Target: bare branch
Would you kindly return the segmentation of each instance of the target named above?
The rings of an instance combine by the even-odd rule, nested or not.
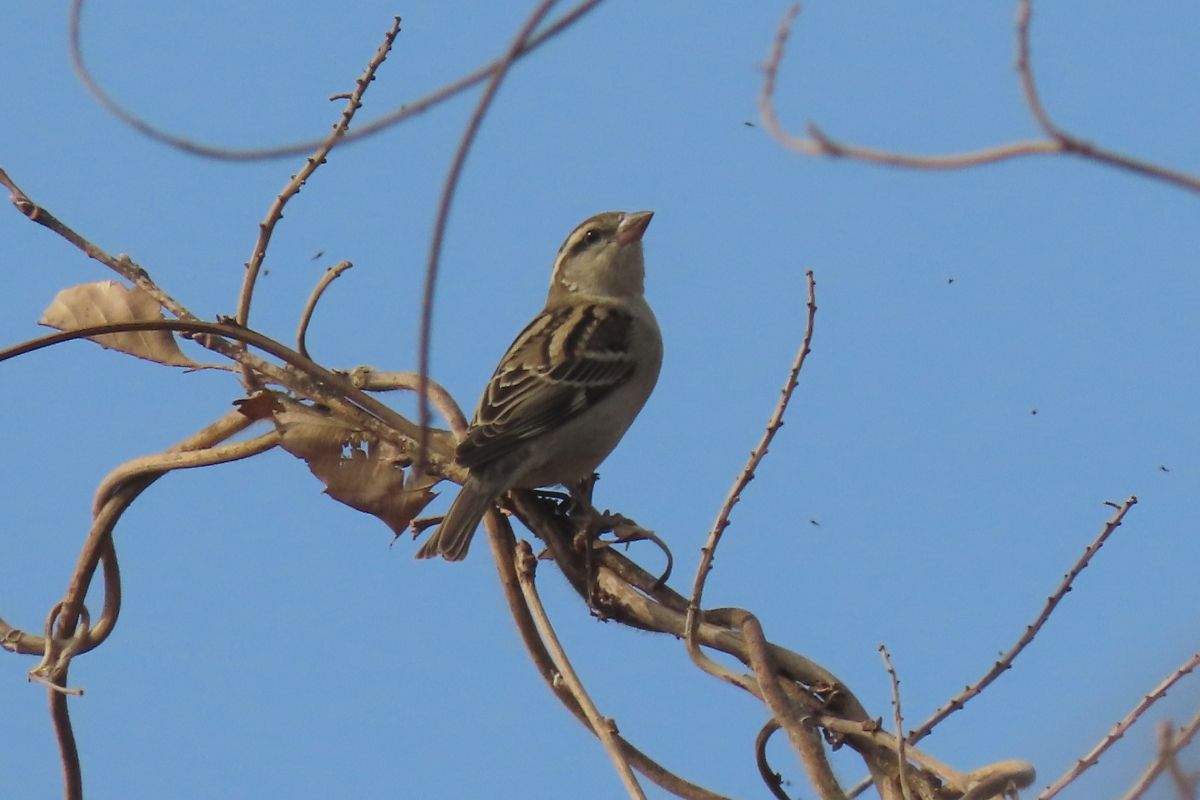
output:
[[[301,189],[319,166],[325,163],[327,155],[345,134],[355,114],[362,104],[361,98],[375,77],[375,73],[385,60],[400,30],[400,17],[397,16],[363,74],[356,82],[355,88],[348,97],[345,109],[329,135],[306,161],[304,165],[290,180],[272,204],[265,219],[259,226],[259,232],[251,259],[246,264],[246,270],[238,302],[235,320],[240,325],[246,326],[256,280],[267,251],[275,226],[282,217],[285,206]]]
[[[586,715],[590,726],[605,746],[630,797],[636,800],[647,800],[627,761],[615,737],[616,729],[614,720],[602,716],[591,700],[572,666],[555,633],[539,597],[534,579],[537,561],[526,541],[520,541],[517,545],[517,573],[525,599],[542,640],[548,647],[558,672],[558,678],[563,681]]]
[[[809,156],[843,158],[882,165],[929,170],[972,168],[1024,156],[1043,155],[1074,155],[1167,183],[1200,194],[1200,177],[1100,148],[1054,125],[1042,105],[1036,90],[1029,58],[1029,27],[1032,11],[1032,0],[1020,0],[1017,31],[1018,69],[1026,101],[1034,118],[1050,138],[1019,141],[962,153],[943,155],[922,155],[898,153],[834,140],[812,123],[807,125],[808,138],[789,134],[779,121],[773,102],[778,71],[794,21],[800,11],[798,4],[791,6],[780,22],[766,62],[763,67],[764,79],[758,103],[763,126],[774,139],[788,149]]]
[[[200,450],[168,452],[140,457],[127,462],[111,472],[100,484],[95,494],[93,504],[93,517],[99,516],[103,507],[122,485],[135,478],[151,474],[158,476],[177,469],[188,469],[233,462],[266,452],[279,444],[281,437],[278,431],[273,430],[256,438],[223,446],[216,446]]]
[[[878,647],[880,654],[890,679],[894,717],[894,724],[897,743],[898,769],[899,780],[904,800],[910,800],[910,793],[905,776],[906,758],[905,750],[906,746],[903,730],[903,721],[899,688],[899,680],[885,645],[881,643]]]
[[[1094,748],[1053,784],[1045,789],[1035,800],[1049,800],[1099,761],[1100,756],[1119,740],[1147,709],[1164,696],[1173,685],[1200,665],[1200,652],[1190,658],[1147,695],[1120,721],[1110,730]]]
[[[702,555],[694,580],[688,611],[688,620],[685,631],[685,639],[689,654],[698,665],[711,672],[713,667],[724,670],[701,653],[695,641],[695,633],[704,587],[716,550],[724,531],[730,523],[729,515],[754,475],[776,433],[783,424],[783,416],[798,382],[799,373],[810,350],[817,308],[815,298],[815,281],[813,271],[809,269],[806,273],[808,290],[806,329],[801,346],[795,358],[777,404],[758,445],[751,453],[749,460],[735,481],[718,514],[717,518],[701,551]]]
[[[9,189],[11,201],[18,211],[31,220],[59,235],[78,248],[89,257],[101,262],[133,284],[147,292],[165,309],[180,319],[191,320],[198,318],[158,287],[145,270],[124,254],[114,257],[90,242],[53,216],[50,212],[33,202],[12,180],[4,170],[0,168],[0,184]]]
[[[1197,800],[1197,785],[1200,780],[1200,773],[1185,773],[1179,763],[1177,756],[1178,750],[1175,746],[1172,724],[1169,720],[1164,720],[1157,728],[1159,743],[1159,760],[1165,764],[1165,768],[1174,783],[1179,800]]]
[[[306,357],[311,357],[307,351],[306,342],[307,330],[317,303],[328,286],[345,271],[354,266],[348,261],[343,261],[338,264],[326,269],[310,296],[301,315],[297,333],[297,350]]]
[[[1071,589],[1074,581],[1087,566],[1112,533],[1121,525],[1126,514],[1137,502],[1136,496],[1130,496],[1106,523],[1098,536],[1085,550],[1083,554],[1066,574],[1055,591],[1047,599],[1046,604],[1034,623],[1028,626],[1016,644],[1005,653],[977,683],[967,687],[917,728],[909,733],[907,739],[908,743],[916,743],[930,733],[933,728],[980,693],[1012,666],[1015,659],[1033,640],[1045,624],[1060,602]]]
[[[439,203],[424,280],[419,337],[418,370],[420,381],[418,392],[418,424],[421,430],[416,459],[416,469],[420,472],[424,464],[430,415],[427,383],[429,374],[433,304],[441,251],[450,210],[466,158],[484,118],[508,70],[519,57],[533,32],[558,0],[542,0],[522,25],[490,79],[464,131],[445,181]]]
[[[324,143],[324,138],[275,147],[246,149],[227,148],[199,143],[168,132],[149,123],[118,104],[93,77],[83,61],[81,42],[81,17],[84,0],[72,0],[69,15],[69,46],[73,69],[89,94],[109,113],[144,136],[172,148],[200,156],[219,160],[240,161],[266,160],[305,154]],[[341,145],[371,136],[424,112],[485,80],[500,68],[503,59],[490,63],[430,94],[404,105],[342,137]],[[603,0],[584,0],[527,42],[518,57],[523,57],[571,26],[598,5]]]
[[[1120,800],[1139,800],[1162,773],[1166,766],[1162,759],[1163,750],[1160,744],[1160,751],[1159,755]],[[1175,734],[1171,744],[1171,750],[1177,754],[1189,745],[1200,730],[1200,711]]]
[[[67,341],[99,335],[134,330],[166,330],[210,334],[215,337],[225,337],[249,344],[279,358],[318,381],[317,387],[298,386],[290,373],[284,373],[279,379],[281,383],[359,422],[381,437],[411,448],[418,438],[414,424],[356,387],[347,379],[333,373],[285,346],[257,332],[230,324],[195,321],[161,320],[87,327],[42,337],[0,350],[0,362],[5,360]],[[440,430],[438,438],[437,459],[426,465],[436,468],[440,476],[461,482],[463,471],[454,465],[449,433]],[[264,362],[266,366],[279,372],[278,368]],[[213,347],[211,338],[207,345]]]

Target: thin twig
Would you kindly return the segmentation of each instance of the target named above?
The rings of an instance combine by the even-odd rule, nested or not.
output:
[[[883,662],[888,673],[891,685],[894,724],[897,741],[898,771],[898,777],[904,800],[910,800],[910,794],[905,774],[907,762],[905,750],[906,746],[903,730],[903,721],[899,688],[899,680],[885,645],[881,643],[878,647]]]
[[[1029,59],[1029,24],[1032,11],[1031,0],[1020,0],[1017,29],[1018,66],[1023,92],[1032,115],[1049,138],[1019,141],[962,153],[942,155],[921,155],[898,153],[834,140],[813,123],[807,125],[808,138],[791,135],[780,123],[773,102],[778,71],[793,22],[801,10],[797,4],[789,8],[779,25],[763,69],[764,79],[758,102],[763,126],[773,138],[786,148],[809,156],[843,158],[882,165],[931,170],[971,168],[1019,157],[1038,155],[1073,155],[1164,182],[1200,194],[1200,177],[1098,147],[1054,125],[1043,107],[1037,94]]]
[[[419,336],[418,369],[420,384],[418,391],[418,424],[421,430],[414,469],[418,474],[423,471],[430,414],[427,384],[429,375],[433,303],[442,246],[451,206],[466,159],[477,133],[504,78],[512,65],[518,58],[534,31],[558,0],[542,0],[522,25],[490,79],[464,131],[446,178],[439,202],[424,279]]]
[[[1053,784],[1045,789],[1035,800],[1049,800],[1091,767],[1095,765],[1106,751],[1121,738],[1124,734],[1141,716],[1144,712],[1165,695],[1172,686],[1200,665],[1200,653],[1196,653],[1177,669],[1153,690],[1142,698],[1128,714],[1110,730],[1094,748]]]
[[[548,648],[561,678],[587,716],[589,724],[605,746],[631,798],[635,800],[647,800],[630,767],[615,736],[616,730],[613,720],[603,717],[592,702],[565,653],[541,603],[534,579],[537,560],[527,542],[522,541],[518,543],[518,556],[517,571],[521,588],[541,638]]]
[[[761,777],[774,797],[778,800],[791,800],[782,787],[782,776],[771,768],[766,755],[766,746],[772,734],[781,728],[777,720],[771,719],[765,724],[756,737],[755,746],[756,763]]]
[[[1124,517],[1137,502],[1136,496],[1130,496],[1106,523],[1100,533],[1066,574],[1055,591],[1048,598],[1046,604],[1037,618],[1025,631],[1016,644],[1005,653],[979,681],[965,689],[908,735],[907,741],[914,744],[926,736],[937,725],[980,693],[1012,666],[1015,659],[1034,639],[1066,594],[1071,591],[1074,581],[1087,566],[1109,537],[1122,523]]]
[[[144,136],[172,148],[200,156],[219,160],[240,161],[268,160],[308,153],[325,142],[324,138],[275,147],[244,149],[227,148],[199,143],[168,132],[149,123],[118,104],[93,77],[83,61],[81,42],[81,17],[84,0],[72,0],[69,15],[69,47],[73,68],[78,78],[92,97],[109,113]],[[420,114],[452,98],[486,79],[499,68],[502,60],[497,60],[411,103],[404,104],[374,121],[346,134],[341,140],[342,145],[371,136]],[[584,0],[527,42],[519,56],[525,56],[575,23],[599,4],[603,0]]]
[[[238,302],[235,320],[241,326],[247,325],[254,287],[275,227],[283,216],[284,206],[297,194],[320,165],[324,164],[329,153],[345,134],[355,114],[362,104],[360,100],[375,77],[375,73],[385,60],[400,30],[401,17],[396,16],[390,29],[386,32],[383,43],[379,47],[348,97],[345,109],[329,135],[306,161],[304,165],[289,181],[273,202],[264,220],[259,226],[259,232],[251,258],[246,264],[246,270]]]
[[[1165,767],[1161,757],[1157,757],[1120,800],[1139,800],[1157,779]],[[1176,732],[1172,741],[1172,749],[1176,754],[1189,745],[1200,730],[1200,711]]]
[[[900,747],[899,738],[881,728],[878,721],[853,721],[838,717],[823,716],[815,720],[818,724],[832,731],[846,735],[866,738],[895,754],[899,753]],[[909,760],[945,781],[948,787],[961,792],[967,789],[970,781],[967,773],[962,773],[915,747],[906,746],[905,751]]]
[[[297,350],[306,357],[310,357],[306,345],[307,330],[313,313],[318,302],[329,285],[345,271],[354,266],[348,261],[343,261],[338,264],[326,269],[307,301],[301,316],[297,332]]]
[[[815,297],[815,281],[813,271],[806,271],[807,282],[807,320],[803,339],[777,403],[758,446],[752,451],[747,463],[735,481],[720,510],[715,522],[701,551],[702,555],[693,583],[688,610],[685,638],[689,655],[704,668],[703,660],[707,660],[700,651],[695,641],[695,635],[704,587],[718,545],[724,531],[730,522],[729,516],[734,506],[740,499],[742,492],[755,475],[755,471],[765,456],[769,446],[778,430],[782,427],[784,414],[798,382],[799,373],[810,350],[817,308]]]
[[[0,184],[9,189],[11,201],[18,211],[32,221],[54,232],[78,248],[89,257],[104,264],[133,284],[144,290],[165,309],[180,319],[198,319],[193,314],[167,294],[151,279],[146,271],[124,254],[114,257],[84,238],[59,220],[51,213],[31,200],[0,167]]]
[[[1159,760],[1165,763],[1165,770],[1170,776],[1175,786],[1177,797],[1181,800],[1196,800],[1197,783],[1200,779],[1200,774],[1194,773],[1189,774],[1184,772],[1178,761],[1178,750],[1175,746],[1173,731],[1173,724],[1168,720],[1163,720],[1158,727]]]

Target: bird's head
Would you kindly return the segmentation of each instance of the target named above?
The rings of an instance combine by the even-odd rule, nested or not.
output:
[[[654,212],[616,212],[597,214],[577,226],[566,239],[558,251],[551,280],[550,302],[569,296],[584,296],[602,298],[616,298],[637,297],[643,294],[644,269],[641,240]]]

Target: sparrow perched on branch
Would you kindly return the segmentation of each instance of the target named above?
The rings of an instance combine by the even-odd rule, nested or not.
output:
[[[508,489],[572,484],[591,475],[622,438],[655,387],[662,360],[662,342],[657,322],[643,295],[644,267],[641,240],[654,212],[601,212],[574,229],[557,252],[546,306],[521,332],[501,360],[480,401],[466,435],[456,450],[456,462],[469,470],[469,476],[437,530],[418,551],[416,558],[442,557],[450,562],[464,559],[477,526],[490,505]]]

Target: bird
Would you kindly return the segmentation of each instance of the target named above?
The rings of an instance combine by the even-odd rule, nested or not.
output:
[[[480,520],[497,498],[511,489],[573,484],[590,476],[618,444],[657,384],[663,353],[660,328],[644,294],[643,236],[654,212],[607,212],[594,215],[577,226],[566,238],[555,257],[546,305],[510,344],[485,389],[465,435],[456,448],[455,459],[469,474],[438,528],[416,553],[418,560],[440,556],[450,562],[464,559]]]

